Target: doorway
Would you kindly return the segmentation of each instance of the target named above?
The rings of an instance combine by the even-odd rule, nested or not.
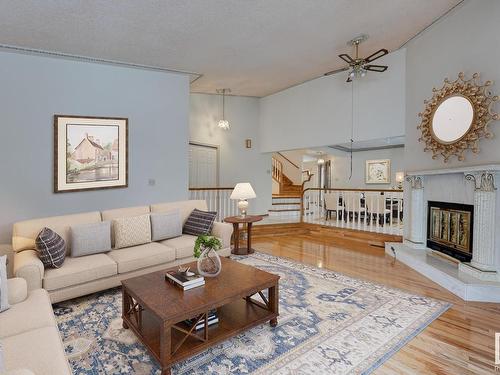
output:
[[[209,145],[193,142],[189,142],[189,188],[211,188],[218,187],[219,181],[219,150],[218,146]]]

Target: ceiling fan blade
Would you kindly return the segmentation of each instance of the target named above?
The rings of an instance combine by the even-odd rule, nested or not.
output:
[[[334,74],[348,70],[349,70],[349,67],[345,67],[343,68],[342,68],[330,71],[326,73],[324,73],[324,76],[328,76]]]
[[[343,60],[349,64],[354,64],[355,62],[355,60],[347,54],[341,54],[337,56],[339,57]]]
[[[363,66],[364,69],[369,71],[380,72],[385,72],[388,68],[388,66],[378,65],[372,65],[371,64]]]
[[[379,50],[366,58],[365,57],[365,61],[366,63],[371,62],[384,56],[388,54],[390,52],[386,49],[381,49]]]

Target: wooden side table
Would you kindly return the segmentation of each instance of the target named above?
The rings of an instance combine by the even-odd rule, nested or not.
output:
[[[234,246],[231,254],[240,255],[247,255],[253,253],[255,250],[251,246],[251,233],[252,223],[260,221],[263,219],[262,216],[254,215],[248,215],[244,217],[238,216],[234,216],[228,217],[224,219],[225,222],[233,224]],[[239,223],[247,225],[247,248],[239,248],[239,235],[240,231],[239,227]]]

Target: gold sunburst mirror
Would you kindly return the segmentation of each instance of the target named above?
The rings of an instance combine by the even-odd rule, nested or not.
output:
[[[492,94],[489,88],[494,82],[488,80],[483,84],[479,84],[479,73],[474,73],[471,79],[466,80],[464,75],[461,71],[455,81],[444,79],[444,85],[439,89],[433,88],[433,95],[431,99],[424,101],[425,109],[419,115],[421,122],[418,128],[422,131],[419,141],[425,143],[425,150],[433,153],[432,159],[436,159],[441,155],[446,163],[451,157],[456,156],[462,162],[465,158],[465,151],[469,149],[474,153],[479,153],[479,139],[484,138],[489,138],[493,136],[488,127],[490,121],[499,119],[499,115],[492,110],[492,104],[498,100],[498,96]]]

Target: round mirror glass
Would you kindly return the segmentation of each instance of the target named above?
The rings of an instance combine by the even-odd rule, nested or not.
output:
[[[471,127],[474,115],[473,107],[471,103],[467,98],[458,95],[449,97],[442,101],[435,111],[432,120],[432,131],[437,141],[443,143],[452,143],[457,141],[465,135]]]

